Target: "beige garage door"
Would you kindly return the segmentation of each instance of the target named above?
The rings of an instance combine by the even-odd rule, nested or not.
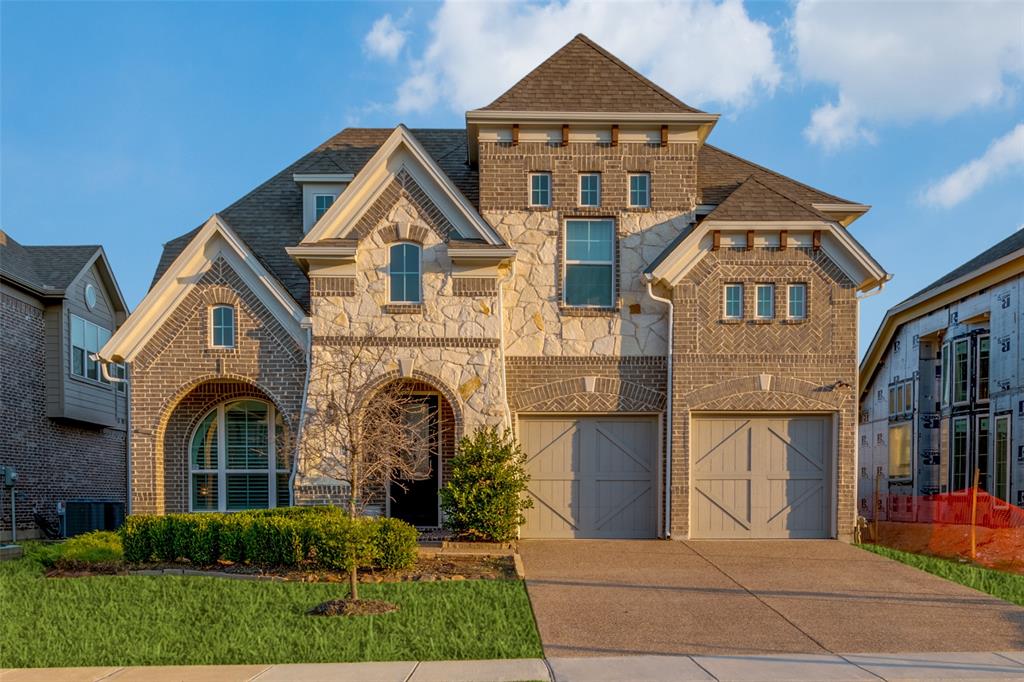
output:
[[[520,442],[528,458],[529,492],[535,504],[527,513],[522,538],[655,538],[657,531],[656,499],[657,459],[657,419],[644,417],[546,417],[521,417],[519,421]]]
[[[832,513],[830,476],[832,457],[831,418],[822,416],[741,416],[702,416],[693,418],[690,512],[691,538],[829,538]]]

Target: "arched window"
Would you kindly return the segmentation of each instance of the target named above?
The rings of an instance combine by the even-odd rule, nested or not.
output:
[[[232,305],[214,305],[211,310],[210,325],[210,345],[215,348],[234,348],[236,335],[235,310]]]
[[[283,419],[271,404],[257,400],[237,400],[217,405],[199,424],[190,442],[190,511],[229,511],[290,505],[290,489],[288,484],[291,464]]]
[[[389,300],[393,303],[421,303],[421,247],[411,243],[398,243],[390,246],[389,275]]]

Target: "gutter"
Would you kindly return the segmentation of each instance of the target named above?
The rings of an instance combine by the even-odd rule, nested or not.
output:
[[[306,373],[300,407],[300,416],[296,438],[294,455],[289,478],[289,491],[291,501],[294,505],[294,493],[295,481],[297,477],[298,463],[301,453],[301,442],[304,431],[304,427],[309,386],[311,378],[313,332],[313,323],[311,318],[307,317],[301,321],[302,327],[306,330],[307,342],[305,355]]]
[[[667,357],[667,390],[666,413],[665,466],[664,534],[666,539],[671,539],[671,490],[673,414],[672,407],[673,385],[673,330],[674,306],[671,299],[658,296],[653,291],[653,277],[649,272],[643,275],[647,281],[647,293],[651,299],[663,303],[668,306]]]

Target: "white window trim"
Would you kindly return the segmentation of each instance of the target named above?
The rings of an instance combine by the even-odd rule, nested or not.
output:
[[[597,172],[581,172],[578,177],[577,190],[577,201],[579,206],[585,208],[597,208],[601,206],[602,192],[602,184],[601,173]],[[584,204],[582,200],[583,192],[583,177],[597,177],[597,201],[593,204]]]
[[[388,244],[388,256],[387,269],[386,288],[388,304],[393,305],[421,305],[423,301],[423,247],[420,243],[405,240],[403,241],[392,242]],[[407,300],[397,301],[393,299],[391,288],[391,270],[392,260],[391,251],[393,247],[401,244],[407,244],[415,247],[417,251],[419,285],[418,289],[419,293],[418,297],[416,301],[409,301]]]
[[[649,208],[651,204],[651,174],[646,172],[627,173],[627,189],[628,205],[632,208]],[[646,203],[640,204],[633,203],[632,180],[635,177],[645,177],[647,181],[645,196],[646,196]]]
[[[209,307],[208,317],[209,325],[208,341],[209,347],[213,349],[230,350],[237,347],[238,329],[238,317],[236,305],[228,304],[216,304]],[[230,308],[232,311],[232,345],[219,345],[214,343],[214,311],[221,308]]]
[[[323,192],[318,192],[313,194],[313,224],[315,225],[323,215],[318,218],[316,214],[317,210],[317,201],[319,197],[331,197],[332,201],[330,206],[325,210],[324,214],[326,214],[337,200],[338,195],[337,193]]]
[[[991,334],[982,334],[977,336],[976,344],[975,363],[975,377],[977,381],[975,383],[975,402],[981,404],[988,404],[990,400],[990,396],[985,398],[979,398],[980,376],[981,359],[980,348],[982,339],[989,339],[989,373],[988,380],[991,380],[992,358]]]
[[[551,207],[553,202],[553,178],[551,172],[538,171],[528,173],[528,205],[531,207],[540,208]],[[540,204],[533,202],[533,178],[537,176],[546,176],[548,179],[548,202]]]
[[[730,282],[723,285],[723,307],[722,311],[723,319],[730,320],[739,320],[743,319],[744,307],[744,284],[737,282]],[[740,309],[739,314],[734,316],[729,314],[728,309],[728,292],[731,287],[735,287],[739,289],[739,295]]]
[[[970,469],[970,444],[971,439],[970,424],[971,420],[968,415],[960,415],[951,418],[949,430],[950,435],[949,448],[949,493],[962,493],[969,488],[973,481]],[[964,486],[959,488],[955,484],[957,474],[955,445],[956,441],[956,426],[959,421],[965,424],[964,437],[964,451],[963,455],[965,471],[962,472],[964,476]]]
[[[993,481],[992,476],[992,465],[994,460],[992,456],[992,439],[993,433],[992,429],[993,421],[989,413],[983,413],[981,414],[976,414],[974,420],[974,430],[972,442],[973,448],[973,456],[974,468],[980,469],[979,459],[982,454],[979,445],[981,431],[980,424],[983,419],[989,419],[989,426],[987,430],[988,450],[986,454],[988,464],[986,474],[986,485],[980,489],[987,492],[991,487]],[[973,484],[973,471],[971,481]]]
[[[995,504],[1000,508],[1004,508],[1011,502],[1009,498],[1012,492],[1013,443],[1012,414],[996,414],[991,423],[989,438],[991,452],[990,457],[992,483],[992,494],[999,500],[1003,501]],[[996,451],[999,426],[1000,421],[1006,421],[1006,468],[1004,473],[1006,482],[1006,498],[999,497],[999,491],[995,490],[997,465]]]
[[[766,320],[775,319],[776,315],[775,306],[775,285],[768,283],[759,283],[755,285],[754,298],[754,318],[760,320]],[[759,311],[759,293],[763,288],[767,288],[771,290],[771,310],[769,316],[761,315]]]
[[[786,285],[786,311],[787,319],[794,320],[806,320],[808,316],[808,285],[805,283],[790,283]],[[803,291],[803,314],[799,316],[792,315],[791,307],[792,301],[792,290],[796,287],[800,287]]]
[[[204,513],[208,512],[233,513],[247,510],[228,510],[226,481],[228,474],[265,474],[268,478],[268,508],[277,508],[277,475],[286,473],[290,474],[292,468],[278,469],[276,453],[277,427],[277,410],[272,403],[254,398],[241,398],[220,403],[200,419],[187,441],[188,472],[187,487],[188,507],[189,513]],[[226,437],[225,408],[228,404],[241,401],[253,401],[268,405],[268,466],[263,469],[228,469],[226,459]],[[192,445],[199,429],[213,410],[217,412],[217,457],[218,467],[214,469],[193,468]],[[212,474],[217,476],[218,493],[217,510],[194,509],[193,486],[193,474]],[[292,492],[289,488],[289,506],[293,505]]]
[[[951,385],[950,398],[952,406],[960,406],[969,404],[970,400],[971,380],[970,370],[971,368],[971,359],[969,338],[960,338],[952,341],[951,346],[950,371],[951,379]],[[965,383],[964,400],[956,401],[956,359],[957,355],[956,346],[963,343],[966,347],[966,361],[964,369],[965,373]]]
[[[617,229],[616,220],[609,218],[569,218],[563,221],[562,232],[562,255],[561,281],[562,287],[561,304],[568,308],[591,309],[603,309],[615,307],[616,279],[616,272],[615,263],[617,248]],[[612,223],[611,259],[607,261],[585,260],[571,260],[567,258],[568,236],[567,228],[569,222],[573,221],[594,222],[607,221]],[[574,304],[567,302],[567,270],[569,265],[607,265],[611,268],[609,305]]]
[[[74,373],[74,355],[73,328],[75,318],[83,322],[83,331],[86,325],[91,325],[100,330],[106,331],[109,339],[112,334],[112,330],[73,313],[69,313],[67,332],[68,356],[68,374],[72,379],[103,387],[110,388],[112,384],[103,380],[102,369],[97,366],[98,378],[94,379],[88,376],[88,367],[90,351],[86,347],[82,347],[84,352],[83,367],[83,374]],[[105,344],[99,343],[100,349]],[[99,348],[92,352],[98,352]]]

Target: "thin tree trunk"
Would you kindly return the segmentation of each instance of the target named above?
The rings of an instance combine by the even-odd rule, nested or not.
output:
[[[349,579],[350,589],[350,601],[359,601],[358,590],[357,568],[353,566],[350,571]]]

